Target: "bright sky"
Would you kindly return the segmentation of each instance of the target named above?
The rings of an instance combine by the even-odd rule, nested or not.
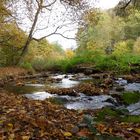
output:
[[[115,7],[119,2],[121,0],[96,0],[98,1],[96,5],[96,6],[101,8],[102,9],[107,9]]]
[[[47,39],[51,42],[57,42],[62,45],[64,49],[71,48],[76,48],[76,42],[73,40],[65,39],[57,35],[54,35],[48,38]],[[95,6],[104,10],[105,9],[107,9],[112,8],[116,6],[120,0],[97,0],[97,4],[96,2]],[[74,37],[74,36],[76,32],[76,30],[72,32],[70,32],[68,33],[70,37]]]

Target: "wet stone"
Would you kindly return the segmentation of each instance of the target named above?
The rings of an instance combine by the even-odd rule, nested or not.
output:
[[[116,106],[118,106],[120,105],[116,102],[115,102],[113,98],[108,98],[105,102],[111,103],[112,104]]]
[[[115,90],[119,92],[124,91],[126,89],[122,86],[118,86],[120,85],[116,86]]]
[[[85,128],[89,126],[85,123],[80,123],[78,124],[79,128]]]
[[[79,128],[80,127],[76,126],[72,128],[71,133],[74,134],[78,133],[79,132]]]
[[[123,78],[117,78],[119,79],[115,82],[117,83],[121,86],[123,86],[127,84],[128,83],[126,79],[125,81]]]
[[[127,108],[129,111],[131,115],[140,115],[140,100],[138,103],[132,104],[127,107]]]

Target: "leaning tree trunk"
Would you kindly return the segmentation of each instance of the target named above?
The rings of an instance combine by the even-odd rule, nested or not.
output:
[[[35,17],[33,23],[31,27],[31,29],[29,33],[29,34],[24,46],[23,47],[22,52],[21,52],[19,60],[18,59],[18,64],[22,63],[23,60],[27,52],[28,52],[28,48],[32,40],[34,30],[38,20],[38,16],[39,16],[41,10],[41,6],[39,6],[35,15]]]

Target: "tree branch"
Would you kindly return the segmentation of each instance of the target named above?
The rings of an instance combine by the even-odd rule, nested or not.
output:
[[[62,34],[57,32],[57,31],[59,28],[59,26],[58,26],[55,31],[49,34],[38,39],[36,38],[32,38],[32,40],[38,41],[38,42],[50,36],[55,35],[59,35],[66,39],[70,39],[75,40],[75,38],[69,37],[67,37]]]
[[[43,5],[40,7],[45,8],[52,6],[57,0],[54,0],[53,2],[47,5],[44,5],[43,7]]]
[[[119,9],[121,9],[125,10],[132,1],[133,0],[129,0],[124,6]]]

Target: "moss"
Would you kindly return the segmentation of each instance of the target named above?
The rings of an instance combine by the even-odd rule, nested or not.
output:
[[[103,109],[97,114],[97,118],[96,121],[105,121],[106,116],[110,117],[111,118],[119,118],[119,117],[121,113],[120,111],[115,109],[109,108],[105,108]]]
[[[129,115],[131,116],[126,116],[120,119],[122,120],[120,121],[127,122],[140,123],[140,116],[138,116],[134,115],[136,116]]]
[[[128,105],[131,104],[135,103],[139,101],[140,101],[140,93],[138,92],[124,92],[121,97],[121,98],[124,103]]]

